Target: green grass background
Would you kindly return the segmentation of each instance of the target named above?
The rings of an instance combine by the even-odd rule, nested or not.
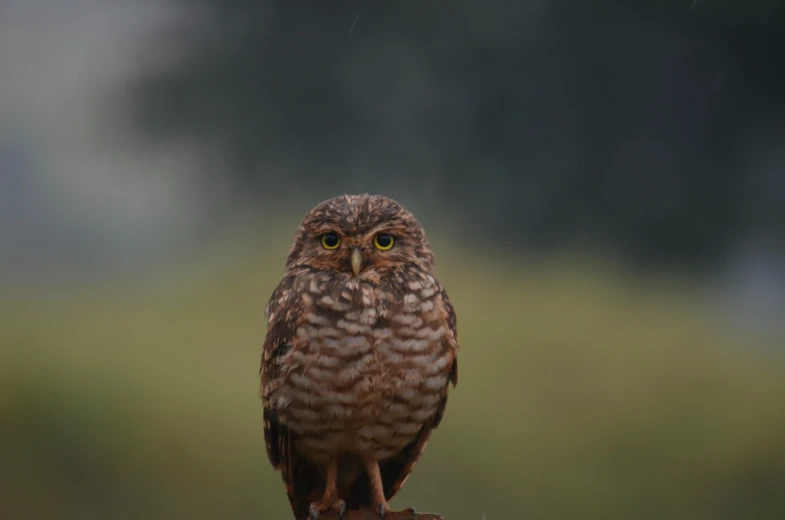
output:
[[[451,394],[446,416],[406,487],[391,505],[443,513],[446,519],[688,519],[785,518],[785,356],[723,327],[702,310],[694,289],[677,280],[639,279],[581,254],[536,261],[504,262],[502,251],[467,252],[453,244],[437,244],[437,271],[457,309],[460,345],[459,385]],[[280,478],[270,467],[265,454],[258,388],[258,368],[264,332],[263,308],[281,273],[290,238],[282,236],[250,248],[221,247],[219,253],[200,255],[149,281],[5,292],[0,300],[0,518],[290,518]]]

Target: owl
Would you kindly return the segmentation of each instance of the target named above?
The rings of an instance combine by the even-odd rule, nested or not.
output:
[[[265,308],[267,326],[260,371],[266,450],[272,466],[280,472],[296,519],[315,518],[326,512],[342,516],[346,510],[370,509],[383,517],[389,512],[388,501],[401,489],[445,412],[449,384],[457,384],[457,338],[455,313],[443,287],[434,276],[434,256],[422,227],[411,213],[389,197],[366,195],[344,195],[319,203],[302,220],[286,261],[285,273]]]

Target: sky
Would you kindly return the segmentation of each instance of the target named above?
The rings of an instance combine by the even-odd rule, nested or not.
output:
[[[60,268],[92,269],[105,265],[133,261],[160,252],[194,226],[200,195],[194,172],[194,155],[185,147],[170,146],[150,149],[131,139],[117,115],[127,93],[127,80],[140,72],[145,62],[141,44],[173,16],[158,2],[114,2],[110,0],[4,0],[0,17],[0,183],[6,188],[0,191],[0,273],[17,277],[22,269],[30,277],[43,276]]]
[[[59,276],[92,275],[108,268],[134,269],[154,268],[195,236],[206,217],[204,209],[221,189],[205,181],[202,160],[190,144],[168,142],[157,147],[139,141],[119,114],[130,94],[130,82],[152,64],[165,64],[166,55],[154,47],[155,38],[183,12],[175,12],[165,2],[122,2],[110,0],[4,0],[0,13],[0,234],[0,282],[46,282]],[[761,319],[774,324],[785,305],[785,268],[782,263],[783,253],[754,242],[744,249],[719,282],[724,304],[730,302],[729,312],[756,326]],[[750,170],[774,171],[783,156],[771,153],[775,148],[760,140],[760,150],[749,155]]]

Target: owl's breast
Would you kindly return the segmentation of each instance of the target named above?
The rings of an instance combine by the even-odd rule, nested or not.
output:
[[[277,396],[277,406],[283,421],[301,435],[312,451],[328,450],[372,451],[382,458],[403,448],[434,415],[444,395],[454,351],[446,345],[447,325],[441,310],[439,293],[426,277],[390,290],[360,284],[338,285],[323,294],[303,293],[305,311],[296,330],[295,346],[287,361],[287,374]]]

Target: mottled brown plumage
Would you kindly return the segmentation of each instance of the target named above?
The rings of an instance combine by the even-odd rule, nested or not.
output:
[[[301,222],[287,260],[285,274],[264,311],[268,322],[261,367],[265,441],[270,462],[280,471],[297,520],[329,510],[368,508],[382,512],[387,511],[387,502],[401,488],[425,448],[430,435],[444,414],[449,382],[457,383],[457,339],[455,314],[445,291],[433,275],[434,259],[423,229],[411,213],[387,197],[362,195],[332,198],[316,206]]]

